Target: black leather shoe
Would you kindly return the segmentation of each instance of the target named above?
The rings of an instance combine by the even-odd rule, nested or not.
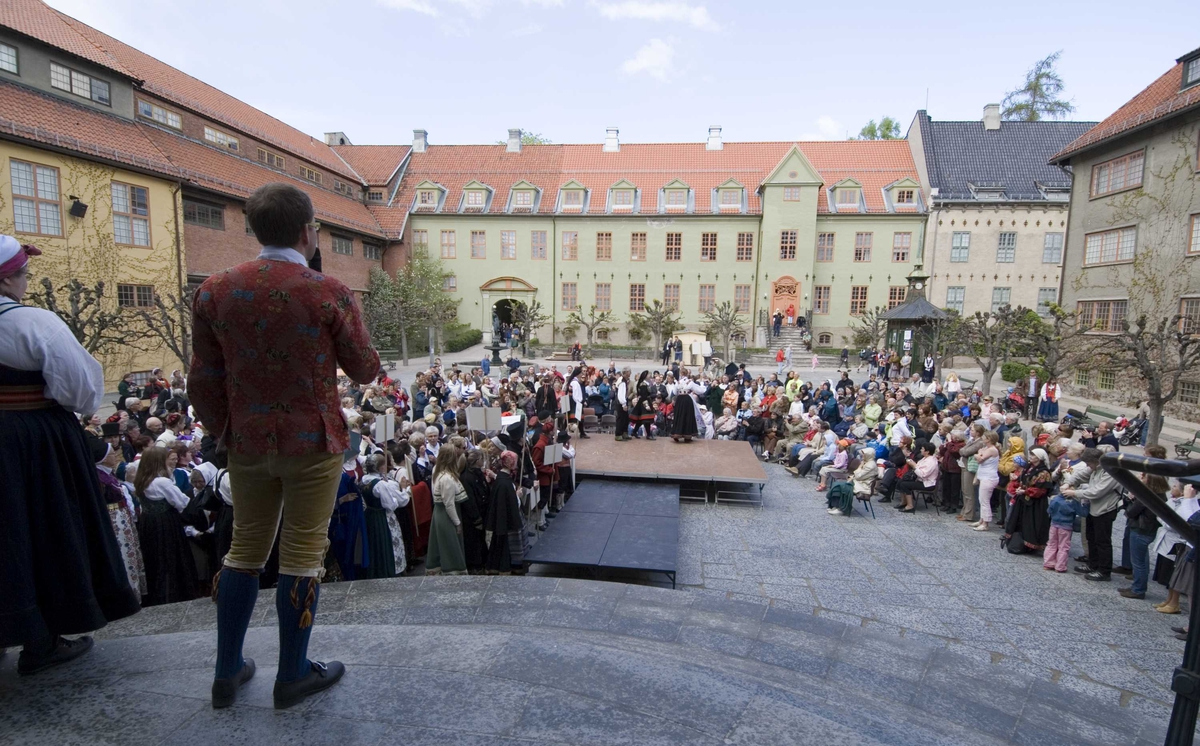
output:
[[[1089,581],[1106,582],[1111,580],[1110,574],[1094,571],[1095,572],[1090,572],[1084,575],[1084,579]]]
[[[303,678],[290,682],[276,682],[274,686],[274,709],[286,709],[298,703],[308,696],[317,693],[334,685],[341,679],[345,672],[345,667],[340,661],[331,661],[327,663],[311,661],[312,670]]]
[[[219,709],[232,706],[236,701],[239,688],[253,677],[256,669],[253,659],[245,658],[243,667],[234,677],[223,679],[214,679],[212,687],[212,708]]]
[[[1093,571],[1091,569],[1088,565],[1077,565],[1074,569],[1075,573],[1087,574]]]
[[[1131,588],[1121,588],[1118,592],[1122,597],[1130,599],[1145,599],[1145,593],[1138,594],[1134,593]]]
[[[88,652],[93,646],[93,639],[89,636],[82,636],[72,640],[59,637],[56,642],[54,649],[48,653],[41,655],[32,655],[22,649],[18,659],[18,673],[22,675],[29,675],[70,661]]]
[[[1187,629],[1183,627],[1173,626],[1175,627],[1171,627],[1172,632],[1179,634],[1187,634]]]
[[[1126,575],[1131,575],[1133,572],[1132,568],[1127,567],[1123,566],[1112,567],[1112,572],[1119,574]]]

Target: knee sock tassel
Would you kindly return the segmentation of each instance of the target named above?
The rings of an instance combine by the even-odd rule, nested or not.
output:
[[[311,608],[315,598],[315,590],[316,584],[320,581],[316,578],[308,578],[309,582],[302,613],[299,620],[299,628],[304,629],[309,628],[313,622],[313,616],[311,612]],[[301,609],[298,593],[298,588],[301,578],[297,577],[294,582],[290,593],[291,601],[294,609]]]

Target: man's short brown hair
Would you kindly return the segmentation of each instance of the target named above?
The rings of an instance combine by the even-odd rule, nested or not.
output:
[[[249,224],[260,244],[264,246],[294,247],[299,241],[306,225],[314,220],[314,212],[311,201],[307,194],[295,186],[278,182],[264,185],[255,191],[246,202],[246,216]]]

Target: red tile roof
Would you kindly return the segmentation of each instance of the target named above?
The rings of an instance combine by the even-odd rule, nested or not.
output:
[[[410,145],[348,145],[340,146],[334,145],[331,149],[356,171],[368,185],[375,186],[387,184],[411,149]]]
[[[898,179],[919,178],[906,141],[892,141],[860,141],[725,143],[723,150],[707,150],[703,143],[665,144],[622,144],[619,152],[604,152],[599,144],[525,146],[521,153],[507,153],[504,145],[430,146],[425,153],[412,153],[400,192],[390,208],[373,209],[388,232],[398,230],[412,205],[417,185],[429,180],[447,189],[442,213],[457,212],[464,186],[476,179],[493,189],[489,214],[505,213],[511,187],[524,179],[543,190],[537,214],[551,214],[555,210],[559,189],[569,181],[578,181],[591,191],[586,214],[603,214],[607,211],[608,188],[623,179],[640,188],[640,215],[658,214],[659,189],[677,179],[689,185],[693,192],[694,208],[691,214],[713,214],[712,190],[732,178],[747,188],[748,214],[760,214],[761,206],[756,190],[794,145],[799,147],[828,186],[850,176],[862,184],[869,214],[888,211],[881,190]],[[820,189],[819,212],[828,213],[824,187]]]
[[[3,0],[0,4],[0,26],[9,28],[129,78],[137,77],[105,50],[97,46],[78,31],[69,19],[40,1],[32,0]]]
[[[240,131],[328,169],[333,173],[359,181],[358,175],[339,158],[324,141],[312,137],[223,92],[71,17],[48,7],[39,0],[3,0],[0,4],[0,26],[10,27],[45,43],[142,82],[142,87],[148,92]]]
[[[1155,81],[1107,118],[1083,134],[1051,159],[1051,163],[1061,162],[1083,151],[1134,129],[1139,128],[1193,107],[1200,105],[1200,84],[1181,91],[1183,63],[1177,63],[1174,67]]]
[[[166,178],[192,183],[210,190],[243,199],[259,186],[274,181],[289,180],[309,193],[320,220],[371,235],[383,235],[379,225],[370,212],[360,203],[216,149],[148,125],[127,120],[48,94],[41,93],[0,80],[0,135],[43,144],[159,174]]]

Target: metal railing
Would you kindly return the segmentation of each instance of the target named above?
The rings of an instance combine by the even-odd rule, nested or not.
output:
[[[1183,460],[1168,460],[1115,452],[1103,454],[1100,464],[1130,496],[1145,506],[1162,522],[1177,532],[1193,547],[1200,546],[1200,531],[1170,508],[1163,497],[1155,494],[1134,472],[1178,478],[1200,476],[1200,459]],[[1189,746],[1193,743],[1200,700],[1200,572],[1194,574],[1193,587],[1189,596],[1190,608],[1187,639],[1182,664],[1173,672],[1171,688],[1176,697],[1164,744],[1168,746]]]

